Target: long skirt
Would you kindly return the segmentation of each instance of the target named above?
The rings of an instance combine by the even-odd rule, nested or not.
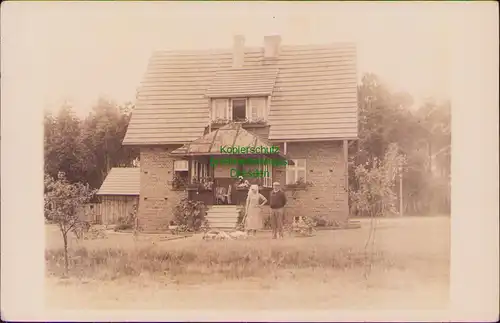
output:
[[[263,222],[261,214],[261,210],[259,207],[255,206],[250,206],[248,209],[248,213],[246,218],[245,229],[248,230],[259,230],[263,228]]]

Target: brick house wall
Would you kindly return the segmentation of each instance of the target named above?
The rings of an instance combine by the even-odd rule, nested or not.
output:
[[[303,215],[312,216],[324,216],[329,219],[344,222],[348,220],[349,211],[348,206],[348,193],[345,189],[345,169],[342,144],[342,141],[316,142],[287,143],[287,155],[292,159],[306,159],[306,180],[313,184],[304,190],[286,190],[288,201],[286,214],[288,222],[293,216]],[[179,147],[171,145],[159,148],[153,147],[141,148],[141,175],[140,199],[138,213],[139,224],[145,231],[163,231],[173,219],[173,210],[182,198],[187,197],[187,192],[172,189],[171,182],[173,175],[173,162],[175,158],[169,156],[169,152]],[[285,185],[286,172],[284,167],[273,167],[273,179]],[[263,209],[265,217],[269,212],[268,207]],[[285,149],[281,143],[280,148],[283,153]]]
[[[349,212],[348,203],[348,193],[345,188],[345,167],[343,153],[342,141],[330,141],[326,142],[313,142],[291,143],[287,143],[287,155],[292,159],[306,159],[306,181],[313,184],[304,190],[286,190],[288,200],[287,209],[287,220],[294,216],[302,215],[313,216],[325,216],[329,219],[338,221],[344,224],[348,219]],[[285,185],[286,170],[281,166],[279,169],[274,169],[274,179]],[[280,144],[280,150],[284,153],[284,147]]]
[[[141,228],[146,231],[161,231],[166,229],[170,221],[174,219],[173,212],[174,208],[182,198],[187,197],[187,192],[174,190],[173,191],[171,183],[173,176],[173,162],[175,159],[168,154],[180,145],[173,146],[153,147],[145,147],[140,149],[140,166],[141,170],[140,181],[140,199],[138,211],[138,221]]]

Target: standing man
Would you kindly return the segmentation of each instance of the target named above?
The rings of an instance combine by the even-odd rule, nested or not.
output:
[[[280,182],[273,182],[273,190],[270,195],[271,220],[273,239],[277,238],[278,232],[280,238],[283,238],[283,230],[284,212],[284,208],[287,202],[286,196],[284,192],[280,188]]]

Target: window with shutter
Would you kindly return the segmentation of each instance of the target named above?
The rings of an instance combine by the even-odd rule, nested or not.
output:
[[[259,121],[257,120],[265,121],[267,118],[267,102],[266,98],[251,98],[250,101],[250,111],[251,109],[250,117],[252,121]]]
[[[212,105],[212,120],[223,119],[229,119],[228,112],[228,100],[226,99],[214,99]]]

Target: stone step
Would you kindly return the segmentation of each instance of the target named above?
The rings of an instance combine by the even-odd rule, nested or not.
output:
[[[207,210],[207,213],[211,213],[215,212],[220,213],[237,213],[239,212],[239,208],[234,207],[226,208],[218,208],[214,207]]]
[[[230,212],[224,213],[214,212],[212,213],[206,213],[208,214],[204,217],[211,218],[209,217],[216,218],[237,218],[239,214],[240,213],[228,213]]]
[[[236,224],[237,222],[237,218],[233,218],[235,217],[231,218],[208,218],[206,219],[210,222],[208,223],[232,223]]]
[[[239,213],[240,206],[228,205],[215,205],[210,207],[207,211],[206,218],[211,228],[225,230],[231,230],[235,228],[237,224]]]

